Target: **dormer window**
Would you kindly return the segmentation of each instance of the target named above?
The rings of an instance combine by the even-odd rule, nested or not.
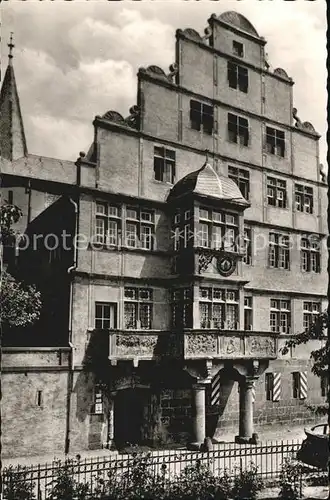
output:
[[[243,44],[239,42],[234,40],[232,48],[233,48],[233,53],[235,56],[243,58],[244,56],[244,48]]]

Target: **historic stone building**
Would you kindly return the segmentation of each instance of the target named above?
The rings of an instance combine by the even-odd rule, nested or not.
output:
[[[74,163],[30,155],[27,150],[11,58],[1,90],[1,162],[3,197],[23,207],[27,237],[44,234],[36,248],[19,252],[17,267],[24,277],[36,282],[43,294],[46,311],[36,328],[24,342],[21,333],[11,335],[3,354],[3,445],[6,456],[123,446],[126,442],[159,445],[178,443],[200,445],[206,436],[221,440],[223,429],[233,429],[239,442],[249,441],[260,428],[273,422],[294,425],[316,420],[308,405],[325,401],[325,384],[311,373],[309,357],[312,346],[294,349],[284,356],[280,350],[287,338],[306,329],[326,305],[326,185],[319,164],[318,135],[311,123],[300,121],[293,103],[293,82],[284,69],[271,69],[265,57],[265,42],[248,20],[234,11],[210,17],[204,37],[191,28],[176,32],[175,61],[167,73],[154,64],[138,71],[137,102],[126,119],[113,110],[94,118],[94,140],[89,151]],[[51,233],[60,241],[64,229],[69,235],[69,248],[52,248],[46,236]],[[78,234],[79,245],[71,245]]]

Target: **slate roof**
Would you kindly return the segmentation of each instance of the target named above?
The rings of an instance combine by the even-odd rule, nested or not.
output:
[[[225,176],[217,174],[214,169],[209,163],[205,163],[199,170],[190,173],[181,179],[174,185],[169,194],[168,199],[170,201],[176,198],[189,194],[197,194],[202,196],[216,198],[225,201],[231,201],[248,206],[249,204],[242,195],[236,183],[231,179]]]

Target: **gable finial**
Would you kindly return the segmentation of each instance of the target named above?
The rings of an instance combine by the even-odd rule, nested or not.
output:
[[[11,32],[10,35],[10,40],[8,44],[9,50],[9,52],[8,57],[10,61],[13,57],[13,49],[15,46],[13,42],[13,32]]]
[[[206,165],[209,161],[209,156],[210,152],[207,148],[205,151],[206,158],[205,159],[205,163]]]

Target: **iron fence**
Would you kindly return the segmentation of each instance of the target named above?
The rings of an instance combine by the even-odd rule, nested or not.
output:
[[[162,472],[166,480],[170,481],[179,475],[187,466],[195,465],[197,460],[201,464],[206,465],[215,476],[219,476],[225,469],[232,478],[249,467],[253,463],[257,468],[259,476],[265,479],[277,479],[281,471],[281,466],[285,459],[294,458],[301,445],[300,439],[287,441],[269,441],[255,445],[241,445],[234,443],[217,444],[212,451],[202,452],[183,450],[151,451],[148,461],[148,466],[156,476]],[[3,470],[3,489],[11,485],[20,483],[30,484],[38,500],[45,500],[54,485],[59,473],[65,470],[69,471],[70,477],[79,483],[88,484],[90,491],[94,491],[99,478],[106,480],[111,476],[119,478],[132,469],[134,458],[134,454],[110,454],[112,455],[71,461],[67,464],[57,461],[25,467],[20,466],[8,467]]]

